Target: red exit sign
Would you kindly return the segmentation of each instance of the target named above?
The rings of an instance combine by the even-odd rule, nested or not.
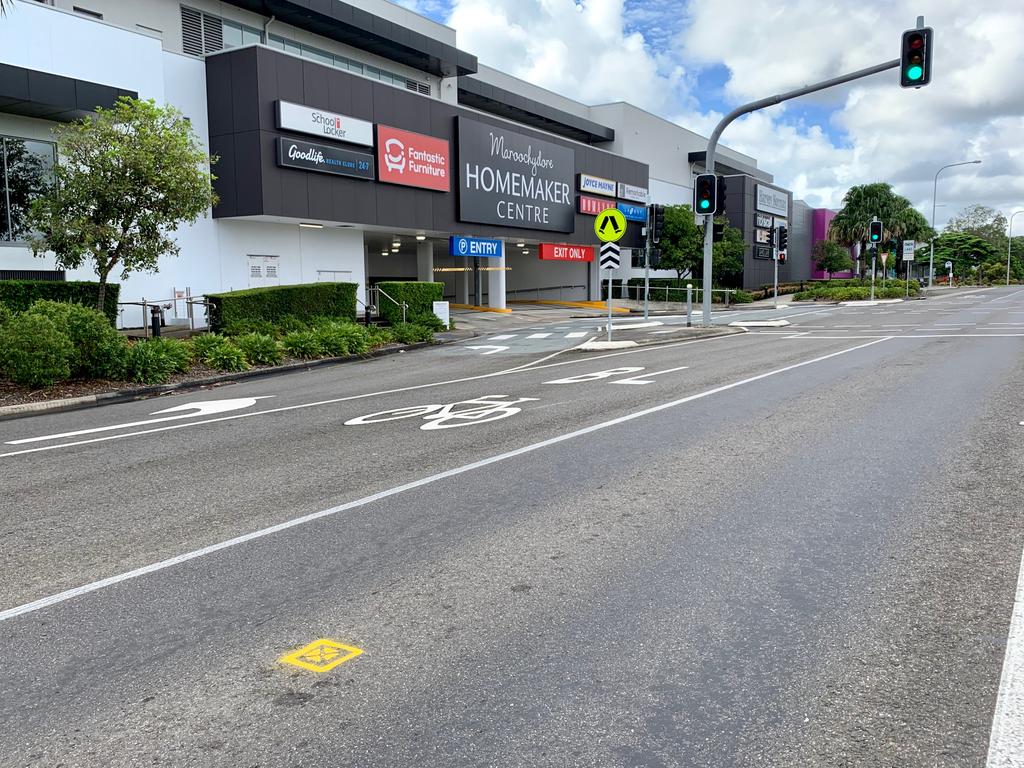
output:
[[[594,247],[581,245],[560,244],[542,243],[539,249],[539,259],[544,260],[574,261],[591,262],[594,260]]]

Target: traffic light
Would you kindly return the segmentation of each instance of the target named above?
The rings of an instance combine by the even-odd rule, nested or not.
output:
[[[776,240],[776,231],[774,228],[767,230],[767,237],[766,244],[770,249],[774,249]]]
[[[712,242],[720,242],[724,239],[724,235],[725,223],[713,223],[712,227],[713,231],[713,235]]]
[[[718,176],[717,181],[716,212],[720,216],[726,214],[726,178],[723,176]]]
[[[717,186],[718,178],[713,174],[701,174],[696,178],[694,190],[694,209],[696,213],[704,215],[711,215],[715,213],[717,209],[718,197]]]
[[[649,207],[649,216],[651,231],[651,239],[653,243],[658,243],[664,230],[664,225],[665,207],[662,205],[654,204]]]
[[[659,267],[661,258],[661,253],[660,249],[652,248],[649,253],[649,264],[650,268],[655,269]]]
[[[918,29],[908,30],[903,33],[901,48],[900,77],[900,86],[906,88],[918,88],[928,84],[931,79],[931,66],[933,30],[929,27]]]
[[[780,255],[784,255],[784,253],[787,249],[788,241],[788,228],[784,225],[779,225],[777,228],[777,247],[780,252]],[[780,260],[784,261],[784,257]]]
[[[869,226],[869,243],[878,245],[882,239],[882,222],[876,220],[871,222]]]
[[[787,252],[779,250],[778,255],[778,264],[785,264],[787,260]]]

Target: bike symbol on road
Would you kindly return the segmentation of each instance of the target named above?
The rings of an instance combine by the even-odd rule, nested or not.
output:
[[[490,395],[448,404],[429,404],[393,409],[374,413],[346,421],[345,426],[365,425],[409,418],[421,417],[427,422],[419,428],[425,430],[446,429],[474,425],[503,419],[519,413],[522,409],[518,405],[539,399],[530,397],[509,399],[507,395]]]

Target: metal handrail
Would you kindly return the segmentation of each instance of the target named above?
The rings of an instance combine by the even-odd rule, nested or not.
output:
[[[408,305],[405,301],[399,302],[392,297],[378,285],[370,287],[369,291],[376,291],[379,297],[382,295],[394,304],[402,309],[403,324],[407,321],[407,314]],[[375,303],[379,304],[379,300]]]
[[[687,287],[647,286],[647,300],[657,300],[658,293],[664,291],[664,302],[670,302],[669,292],[679,292],[685,295],[687,291]],[[623,284],[621,288],[626,294],[626,300],[642,301],[644,286]],[[713,295],[717,293],[725,293],[724,305],[728,307],[730,294],[734,294],[737,289],[717,289],[713,288],[708,291]],[[691,286],[694,293],[704,290],[697,286]],[[685,301],[684,295],[679,297],[678,303]],[[635,296],[630,296],[631,291]]]

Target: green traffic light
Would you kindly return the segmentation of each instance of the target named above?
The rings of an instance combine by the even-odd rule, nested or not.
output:
[[[906,77],[910,80],[915,81],[921,79],[923,75],[923,67],[915,65],[910,67],[906,72]]]
[[[702,209],[706,209],[710,207],[710,201],[705,199],[700,201],[700,206]]]

